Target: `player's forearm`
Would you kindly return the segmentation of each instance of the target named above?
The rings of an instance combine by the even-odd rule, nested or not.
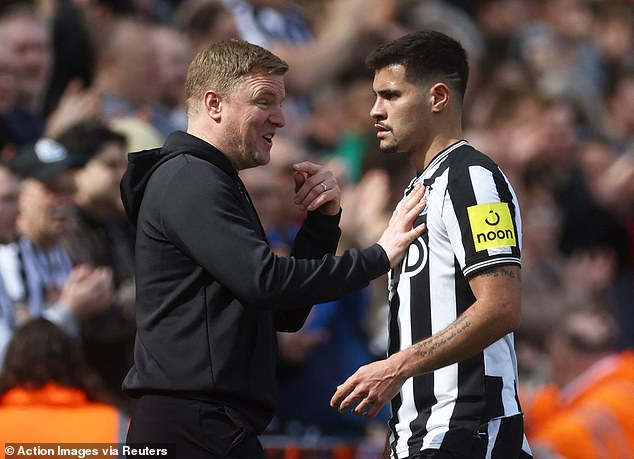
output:
[[[481,302],[476,302],[466,311],[447,327],[439,332],[414,344],[390,357],[401,376],[407,378],[429,372],[466,359],[470,357],[515,329],[517,322],[516,316],[520,306],[512,303],[500,303],[493,305],[486,305]]]

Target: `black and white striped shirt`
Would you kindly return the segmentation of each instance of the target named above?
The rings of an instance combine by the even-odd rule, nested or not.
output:
[[[495,265],[520,264],[521,222],[518,200],[509,182],[495,163],[464,141],[459,141],[439,153],[419,176],[413,179],[406,190],[406,195],[416,183],[426,184],[427,207],[416,222],[426,221],[428,230],[411,245],[401,265],[390,273],[389,298],[390,302],[389,351],[390,355],[440,331],[449,325],[476,300],[466,279],[472,274]],[[477,431],[491,419],[509,417],[520,413],[517,390],[517,366],[512,332],[469,359],[407,380],[398,395],[392,400],[391,443],[392,458],[406,458],[428,448],[459,450],[464,444],[467,448]]]

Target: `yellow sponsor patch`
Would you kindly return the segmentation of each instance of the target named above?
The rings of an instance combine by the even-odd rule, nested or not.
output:
[[[468,207],[467,209],[476,251],[499,247],[510,246],[517,246],[517,241],[512,219],[508,203],[504,202],[497,203],[483,204]]]

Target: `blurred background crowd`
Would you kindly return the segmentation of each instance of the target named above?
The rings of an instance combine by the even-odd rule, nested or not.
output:
[[[537,458],[634,458],[634,209],[634,1],[618,0],[3,0],[0,5],[0,358],[0,441],[118,441],[135,402],[120,393],[120,383],[131,363],[134,334],[133,231],[123,215],[118,188],[129,151],[158,147],[171,131],[187,128],[182,92],[188,64],[196,50],[215,40],[239,37],[268,48],[288,62],[286,125],[275,137],[271,165],[241,172],[275,251],[285,255],[303,216],[294,208],[291,164],[306,159],[329,164],[343,188],[342,247],[365,246],[377,240],[406,184],[415,173],[403,157],[381,155],[370,118],[372,76],[363,66],[365,55],[378,44],[417,29],[438,29],[460,40],[469,54],[471,74],[464,110],[465,139],[494,159],[509,177],[520,197],[523,226],[523,322],[515,336],[527,432]],[[386,278],[340,301],[316,306],[300,333],[279,335],[280,408],[263,441],[271,457],[302,457],[311,447],[315,457],[377,457],[384,444],[386,409],[372,423],[328,408],[336,386],[361,365],[385,355],[387,314]],[[85,426],[81,430],[63,428],[65,422]]]

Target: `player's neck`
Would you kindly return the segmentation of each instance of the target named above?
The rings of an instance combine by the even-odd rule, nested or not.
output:
[[[422,172],[439,153],[462,139],[459,135],[454,135],[452,136],[438,136],[433,139],[426,148],[422,150],[420,155],[414,156],[410,158],[410,162],[414,165],[418,173]]]

